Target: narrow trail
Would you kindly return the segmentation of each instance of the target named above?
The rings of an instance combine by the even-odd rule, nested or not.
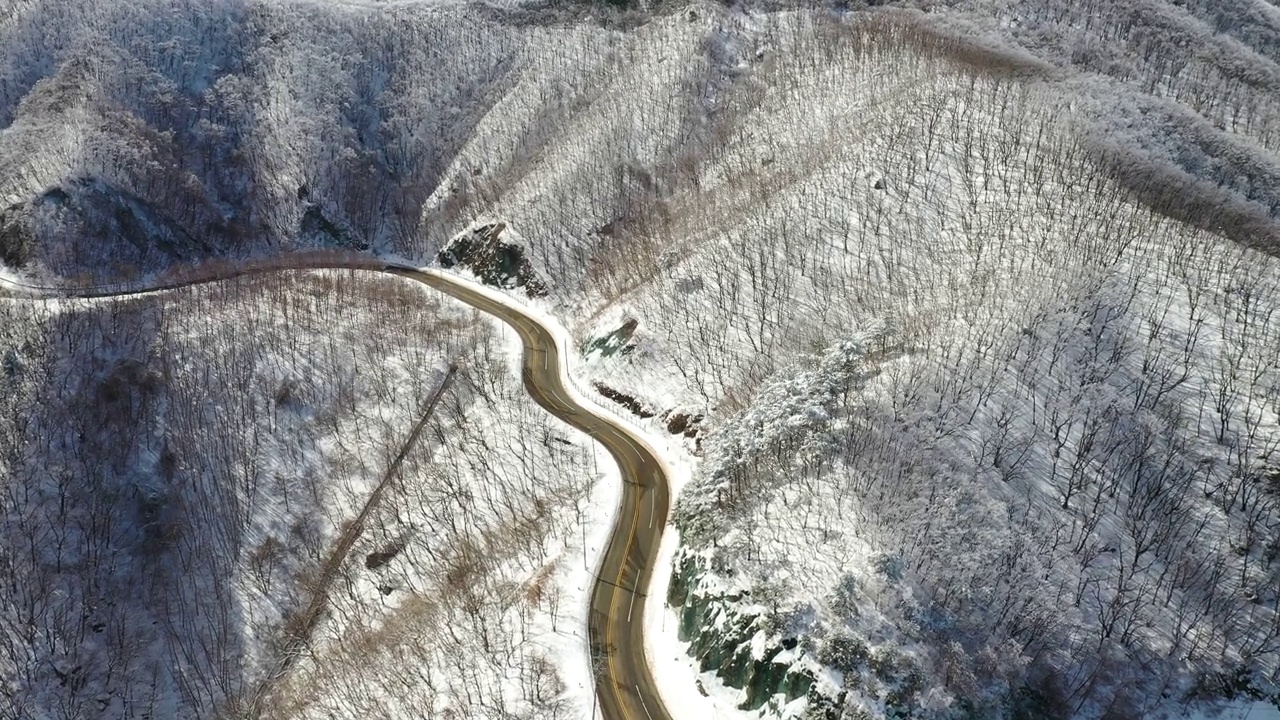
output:
[[[431,418],[440,399],[450,386],[458,369],[457,364],[451,364],[407,438],[355,518],[346,524],[321,566],[321,573],[307,606],[286,621],[284,629],[282,648],[279,652],[275,669],[260,680],[250,695],[248,718],[258,717],[263,703],[271,697],[276,682],[285,676],[306,647],[310,645],[314,631],[328,611],[330,591],[336,581],[353,547],[362,534],[369,517],[379,506],[383,495],[417,441]]]
[[[139,286],[120,285],[79,288],[25,285],[0,277],[0,285],[8,287],[13,295],[37,298],[108,298],[148,294],[265,273],[307,270],[354,270],[389,273],[423,284],[501,320],[519,334],[524,347],[522,377],[527,392],[545,410],[600,442],[617,462],[624,483],[620,506],[591,594],[588,622],[592,669],[596,679],[596,695],[605,720],[672,720],[673,716],[663,703],[645,655],[643,622],[647,591],[670,508],[670,493],[666,467],[655,451],[634,431],[609,414],[589,407],[565,382],[567,375],[555,335],[527,311],[463,280],[437,271],[345,253],[319,252],[236,265],[207,264]]]

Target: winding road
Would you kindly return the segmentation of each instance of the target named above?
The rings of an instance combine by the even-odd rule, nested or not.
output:
[[[530,314],[458,278],[437,271],[353,256],[340,259],[330,255],[284,259],[276,263],[224,268],[137,288],[63,288],[4,283],[41,296],[97,298],[145,294],[268,272],[317,269],[382,271],[422,283],[503,321],[518,333],[524,345],[523,380],[526,390],[542,408],[603,444],[618,464],[624,482],[621,503],[592,591],[588,622],[589,639],[598,701],[605,720],[673,720],[661,699],[645,656],[643,621],[647,590],[670,508],[669,484],[663,464],[654,451],[634,432],[606,414],[591,409],[579,402],[576,393],[565,386],[559,346],[554,335]]]
[[[536,402],[552,414],[593,437],[607,448],[619,466],[624,483],[621,506],[598,572],[591,600],[588,625],[593,663],[597,676],[597,697],[606,720],[672,720],[661,700],[645,657],[643,630],[645,591],[649,585],[670,505],[668,481],[662,463],[646,443],[616,421],[582,406],[564,384],[558,345],[552,333],[527,314],[443,273],[388,266],[389,272],[414,279],[502,320],[517,331],[524,345],[523,385]]]

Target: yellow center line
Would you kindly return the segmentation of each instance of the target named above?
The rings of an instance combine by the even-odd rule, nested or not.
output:
[[[627,543],[624,547],[623,560],[620,564],[620,568],[610,606],[610,630],[617,630],[612,620],[616,618],[617,604],[619,596],[617,588],[622,586],[622,582],[626,567],[626,558],[632,545],[638,526],[640,504],[637,497],[636,509],[632,517],[632,522]],[[605,651],[609,653],[609,667],[612,680],[616,686],[617,673],[614,662],[616,651],[619,647],[617,643],[613,643],[615,652],[610,652],[608,646]],[[620,701],[619,710],[628,720],[632,717]]]
[[[631,525],[626,543],[623,548],[622,556],[609,608],[609,615],[606,619],[609,630],[605,637],[610,679],[615,686],[614,693],[619,702],[618,711],[625,720],[631,720],[633,716],[622,699],[622,695],[617,690],[617,678],[616,655],[621,646],[618,642],[616,620],[618,616],[619,589],[625,588],[623,582],[627,566],[627,560],[638,530],[641,510],[641,501],[637,494]],[[527,319],[522,315],[517,314],[513,326],[525,347],[537,351],[540,326],[531,327]],[[502,307],[495,302],[481,296],[480,298],[470,298],[471,304],[492,315],[502,317]],[[639,456],[642,452],[626,434],[614,429],[613,446],[620,448],[624,445]],[[620,463],[620,469],[624,472],[629,468],[637,472],[635,486],[640,486],[638,471],[642,464],[632,457],[632,462]],[[554,394],[548,394],[546,398],[552,407],[567,414],[573,414],[559,408]],[[530,353],[526,358],[526,365],[531,372],[536,371],[534,359]],[[651,718],[641,696],[640,686],[636,685],[637,697],[644,708],[647,715]],[[441,287],[434,282],[428,284],[443,290],[448,294],[454,295],[447,286]],[[632,604],[637,588],[631,588]],[[627,491],[624,478],[624,499]],[[544,371],[548,359],[544,357]],[[593,419],[601,419],[590,413]],[[546,350],[547,356],[551,352]]]

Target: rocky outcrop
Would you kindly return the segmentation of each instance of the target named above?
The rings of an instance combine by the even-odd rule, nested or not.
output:
[[[438,260],[443,268],[462,266],[468,268],[484,283],[492,286],[506,288],[523,288],[530,297],[541,297],[547,295],[547,286],[537,275],[527,258],[523,247],[502,237],[508,227],[500,222],[478,226],[457,236],[438,253]]]
[[[746,710],[757,710],[771,703],[776,708],[806,696],[815,718],[838,720],[837,703],[817,691],[811,663],[798,638],[790,637],[776,629],[774,619],[760,609],[745,592],[729,593],[703,590],[701,581],[706,572],[705,559],[682,551],[677,556],[666,602],[680,613],[678,638],[688,644],[688,653],[697,659],[701,670],[715,673],[726,686],[742,690],[746,693],[740,707]]]

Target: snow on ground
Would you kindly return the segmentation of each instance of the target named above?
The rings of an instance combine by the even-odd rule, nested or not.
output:
[[[1193,407],[1208,405],[1224,377],[1259,371],[1249,389],[1231,388],[1220,409],[1251,439],[1274,432],[1274,410],[1248,397],[1267,388],[1269,339],[1251,334],[1270,327],[1248,297],[1274,297],[1273,261],[1160,217],[1117,197],[1072,144],[1073,125],[1055,117],[1054,100],[1010,81],[949,73],[942,61],[880,65],[873,44],[849,53],[850,67],[836,64],[753,103],[736,148],[706,170],[697,190],[667,200],[673,216],[698,232],[670,232],[678,251],[617,300],[578,311],[577,342],[584,349],[620,330],[628,318],[640,320],[628,351],[612,355],[590,350],[581,377],[627,393],[660,417],[645,423],[656,430],[667,412],[707,413],[711,429],[751,403],[759,383],[807,353],[877,322],[887,325],[894,341],[879,347],[865,403],[888,403],[886,421],[920,423],[927,407],[939,415],[925,423],[946,439],[967,414],[948,403],[977,401],[968,420],[997,429],[996,436],[967,437],[1006,477],[1027,484],[1033,506],[1047,515],[1082,476],[1063,485],[1065,468],[1038,449],[1010,464],[1007,443],[1037,432],[1036,413],[1073,413],[1085,403],[1117,403],[1079,389],[1107,378],[1110,387],[1164,396],[1178,380],[1169,351],[1177,347],[1194,378],[1179,397]],[[831,527],[823,493],[783,491],[755,507],[749,532],[721,536],[729,547],[745,544],[748,567],[786,566],[788,571],[769,578],[782,606],[812,601],[814,588],[850,572],[875,585],[886,556],[884,531],[856,506],[843,517],[878,529]],[[771,177],[745,184],[724,181],[753,163],[740,158],[760,153],[762,138],[787,137],[770,125],[797,125],[796,108],[803,108],[805,126],[840,131],[852,116],[862,133],[854,143],[807,139],[823,151],[820,159],[793,150],[761,159]],[[678,682],[682,662],[665,660],[674,646],[668,634],[655,650],[676,698],[702,708]],[[993,341],[1012,344],[994,352],[1027,353],[1021,376],[987,366]],[[1078,452],[1082,430],[1070,425],[1060,451],[1076,452],[1076,473],[1094,466]],[[1086,518],[1102,537],[1130,532],[1118,519]],[[815,517],[814,538],[801,539],[808,528],[791,526],[798,506]],[[886,653],[905,645],[884,616]],[[929,515],[916,510],[892,515],[903,528]],[[1191,433],[1208,434],[1212,420],[1201,411]],[[910,651],[927,670],[934,661],[925,647]],[[1125,355],[1122,365],[1106,365],[1098,351]],[[971,508],[986,513],[996,527],[1005,522],[994,508]],[[860,93],[874,88],[880,101],[862,106]],[[914,113],[920,106],[933,108],[933,120]],[[1229,484],[1232,460],[1218,464]],[[846,507],[850,494],[841,490],[836,506]],[[936,702],[949,703],[945,690],[935,689]],[[1211,443],[1197,453],[1220,454]],[[760,543],[762,529],[776,541]],[[1242,360],[1239,372],[1223,363]]]
[[[628,234],[626,241],[654,246],[594,272],[596,293],[566,304],[580,346],[626,344],[623,353],[592,351],[581,377],[608,385],[662,421],[672,413],[705,414],[703,448],[753,405],[763,382],[792,378],[804,357],[878,324],[889,332],[867,355],[867,387],[853,390],[830,428],[842,449],[795,468],[785,463],[796,447],[785,444],[734,500],[734,486],[700,482],[692,499],[718,508],[701,544],[736,577],[730,588],[769,593],[777,614],[815,605],[820,617],[840,617],[829,594],[842,576],[854,577],[855,631],[877,633],[869,648],[924,683],[893,701],[937,713],[989,678],[983,653],[1007,662],[1044,662],[1064,677],[1076,713],[1089,717],[1116,703],[1150,714],[1184,712],[1144,682],[1166,683],[1175,698],[1242,669],[1264,688],[1276,662],[1267,644],[1275,619],[1273,535],[1275,500],[1261,489],[1275,444],[1275,260],[1161,216],[1126,196],[1097,164],[1079,134],[1087,125],[1040,82],[953,67],[945,58],[906,53],[891,40],[858,34],[844,44],[818,45],[820,64],[800,50],[764,53],[727,99],[714,159],[663,197],[663,224]],[[1177,581],[1176,602],[1232,609],[1180,630],[1150,589],[1190,567],[1212,568],[1239,583]],[[901,678],[891,667],[855,682],[845,699],[877,714]],[[1123,653],[1161,658],[1185,651],[1195,670],[1141,678]],[[1027,628],[1114,639],[1115,653],[1098,658],[1078,639],[1047,651]],[[537,248],[539,230],[514,206],[502,216]],[[816,656],[825,631],[822,621],[797,631]],[[1017,596],[1020,609],[998,621],[981,613]],[[1008,586],[987,571],[1005,566],[1027,589]],[[1147,470],[1156,457],[1169,458],[1164,475]],[[1193,517],[1199,525],[1168,524],[1167,517]],[[992,646],[1007,631],[1014,646]],[[1039,682],[1014,672],[1009,683]],[[1103,679],[1122,676],[1134,691]],[[1035,688],[1049,703],[1056,688]],[[707,494],[727,487],[731,500]]]
[[[3,662],[17,713],[60,718],[61,708],[95,703],[102,717],[134,717],[147,706],[181,718],[207,706],[246,703],[263,693],[262,716],[415,716],[427,707],[464,717],[491,717],[503,708],[532,717],[582,717],[593,702],[584,652],[587,579],[613,518],[619,485],[609,455],[532,404],[519,383],[519,341],[489,318],[402,279],[357,273],[319,272],[267,275],[120,301],[4,301],[5,424],[6,538],[31,564],[8,564],[30,593],[56,585],[67,599],[36,621],[62,633],[55,645],[30,644],[8,633]],[[329,603],[306,652],[272,685],[261,678],[277,666],[300,608],[307,606],[336,539],[362,506],[441,378],[447,360],[463,368],[328,588]],[[24,596],[7,596],[3,614],[21,628]],[[49,457],[67,474],[41,482]],[[68,421],[80,439],[43,430]],[[98,554],[92,567],[78,564],[86,552]]]
[[[580,345],[544,301],[528,298],[518,291],[504,291],[483,286],[464,268],[449,273],[470,283],[473,289],[503,303],[516,307],[535,319],[556,337],[564,362],[562,377],[577,396],[577,402],[628,428],[651,447],[666,466],[672,497],[676,497],[692,475],[696,459],[689,454],[687,444],[665,432],[653,423],[644,423],[606,406],[596,393],[585,390],[582,380],[586,373],[585,359],[578,349]],[[688,683],[689,676],[679,673],[679,657],[674,665],[664,660],[674,646],[673,637],[661,624],[666,611],[664,601],[669,575],[660,571],[655,573],[646,594],[651,600],[646,607],[646,639],[652,643],[646,648],[669,708],[680,708],[677,717],[704,717],[705,707],[679,691],[693,686]],[[592,503],[598,510],[588,514],[597,520],[589,526],[583,568],[591,567],[589,577],[577,572],[576,566],[563,568],[565,592],[579,612],[573,618],[576,628],[585,628],[593,579],[615,516],[620,490],[616,466],[611,464],[605,475],[611,482],[600,482],[593,492]],[[589,649],[579,630],[570,635],[576,642],[566,642],[563,634],[551,643],[561,651],[565,675],[577,678],[579,685],[593,696],[593,683],[589,681]],[[654,565],[660,570],[669,566],[678,541],[678,533],[668,530]],[[402,258],[388,258],[402,262]],[[665,693],[677,693],[669,697]]]
[[[628,28],[398,3],[391,10],[270,2],[228,19],[199,3],[48,2],[25,4],[2,29],[15,54],[2,100],[4,192],[42,242],[30,248],[6,229],[7,249],[56,272],[125,275],[198,256],[319,242],[391,248],[428,261],[444,241],[482,217],[509,223],[552,288],[548,310],[569,320],[575,350],[612,336],[630,350],[592,355],[573,371],[583,395],[598,381],[656,416],[639,423],[655,435],[702,415],[683,447],[695,490],[729,491],[717,550],[738,583],[706,577],[704,589],[767,590],[776,606],[814,604],[813,642],[853,604],[878,668],[846,667],[851,694],[875,713],[919,669],[930,708],[974,694],[980,675],[1002,693],[1023,682],[1044,698],[1065,692],[1081,715],[1101,713],[1105,698],[1143,710],[1161,693],[1111,694],[1141,654],[1182,650],[1209,685],[1274,678],[1274,650],[1243,647],[1274,624],[1274,504],[1264,489],[1275,444],[1275,261],[1163,216],[1168,213],[1239,238],[1254,235],[1207,220],[1216,197],[1166,180],[1169,162],[1267,204],[1271,157],[1177,127],[1160,104],[1093,97],[1094,77],[1059,78],[935,35],[927,14],[728,11],[702,4]],[[101,453],[112,467],[84,472],[108,488],[124,482],[133,535],[163,546],[171,525],[153,476],[193,474],[192,493],[248,529],[217,537],[250,569],[202,568],[240,579],[191,604],[213,627],[162,667],[142,700],[75,674],[76,658],[101,652],[51,643],[46,664],[11,650],[27,688],[61,683],[97,703],[215,704],[252,680],[273,650],[234,632],[243,617],[269,635],[300,602],[307,579],[452,353],[486,325],[441,305],[446,343],[438,357],[400,336],[410,316],[388,326],[372,311],[338,325],[275,326],[274,304],[244,302],[219,315],[202,304],[178,316],[106,303],[10,324],[13,378],[49,354],[54,383],[9,394],[7,401],[72,416],[78,432],[20,458],[33,495],[10,498],[10,534],[41,531],[72,475]],[[380,513],[351,560],[391,555],[380,568],[347,567],[320,645],[327,659],[353,664],[361,682],[342,686],[304,660],[284,684],[310,714],[373,714],[402,703],[485,716],[514,706],[556,714],[572,703],[537,659],[553,595],[534,591],[576,557],[568,517],[597,513],[595,454],[545,420],[511,382],[510,349],[492,337],[470,361],[481,377],[451,394],[433,439],[411,457],[395,497],[414,511]],[[807,372],[806,359],[880,323],[890,331],[865,359],[871,379],[827,411],[843,445],[805,431],[813,463],[793,468],[787,435],[766,470],[701,484],[696,454],[751,408],[760,389]],[[1245,110],[1230,126],[1269,147],[1278,136],[1250,81],[1217,83],[1213,72],[1166,73],[1164,52],[1139,52],[1158,93],[1189,96],[1211,121]],[[61,538],[26,542],[33,587],[64,578]],[[118,443],[87,412],[42,402],[69,393],[147,430]],[[270,296],[296,318],[338,311],[316,296],[295,307],[292,286]],[[1001,18],[1034,36],[1052,3],[1030,3]],[[184,635],[169,628],[111,642],[182,646]],[[1150,612],[1152,587],[1194,619]],[[148,603],[194,594],[168,575]],[[512,419],[535,447],[511,447],[497,418]],[[93,504],[76,517],[116,544]],[[14,409],[8,448],[33,432]],[[67,474],[38,472],[55,455],[75,458]],[[528,521],[527,544],[504,545],[505,531]],[[530,482],[561,463],[563,488]],[[239,477],[234,503],[222,501],[221,475]],[[177,400],[163,393],[166,371],[186,383]],[[1012,598],[1016,607],[996,622],[982,613]],[[249,321],[272,339],[242,344]],[[856,580],[837,598],[833,568]],[[1193,673],[1165,677],[1180,695]],[[79,598],[53,610],[69,624]],[[1084,647],[1097,630],[1122,640]],[[460,700],[472,686],[485,690],[472,708]],[[238,418],[271,417],[267,432]],[[1125,75],[1126,61],[1092,63]],[[515,494],[476,492],[501,482]]]

